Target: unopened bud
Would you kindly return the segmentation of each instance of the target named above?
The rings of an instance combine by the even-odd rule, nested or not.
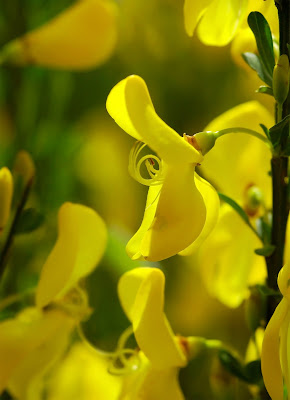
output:
[[[23,150],[16,155],[16,156],[13,168],[13,172],[18,175],[19,175],[23,178],[24,184],[25,185],[32,181],[35,175],[35,166],[33,161],[31,157],[27,151]]]
[[[251,292],[249,298],[246,300],[245,305],[245,313],[246,321],[249,327],[252,332],[255,332],[257,328],[261,325],[261,321],[265,318],[266,308],[266,300],[264,295],[255,287],[253,287],[252,289],[251,287]]]
[[[263,194],[261,190],[258,186],[252,185],[246,189],[245,194],[245,209],[248,215],[253,216],[256,214],[259,209],[259,207],[263,204],[264,200],[264,198]]]
[[[197,133],[192,136],[191,136],[184,134],[183,136],[187,141],[187,142],[191,144],[204,155],[210,150],[212,149],[215,143],[216,139],[216,137],[215,132],[207,131],[205,132],[201,132]]]
[[[285,101],[288,95],[289,89],[289,60],[287,55],[286,54],[282,54],[279,58],[277,63],[274,68],[273,75],[273,91],[275,99],[276,100],[278,104],[282,105]]]
[[[0,169],[0,233],[2,232],[8,220],[10,214],[11,206],[13,191],[13,179],[11,173],[8,168],[4,167]]]

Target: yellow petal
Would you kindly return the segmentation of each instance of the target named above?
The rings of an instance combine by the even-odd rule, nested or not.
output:
[[[132,75],[118,83],[111,91],[108,97],[106,106],[109,114],[124,131],[138,140],[145,143],[159,155],[159,157],[169,164],[184,163],[198,163],[202,161],[203,157],[195,148],[188,143],[162,120],[158,116],[155,111],[145,82],[140,76]]]
[[[280,271],[278,275],[278,285],[280,290],[284,297],[286,297],[290,302],[290,289],[289,285],[290,279],[290,264],[289,259],[288,261]]]
[[[154,367],[159,369],[185,365],[187,359],[175,340],[175,337],[164,313],[164,290],[165,280],[164,275],[159,269],[153,268],[138,268],[124,274],[119,281],[118,292],[121,304],[127,316],[132,323],[135,336],[138,344],[140,348],[148,358]]]
[[[264,259],[254,253],[254,249],[261,246],[260,241],[239,216],[230,206],[223,204],[220,210],[219,220],[216,227],[201,248],[199,263],[204,281],[210,294],[229,307],[238,307],[248,294],[248,286],[251,284],[264,283],[266,276],[266,267]]]
[[[26,359],[32,356],[33,352],[38,351],[55,335],[57,335],[67,321],[69,328],[73,326],[74,321],[63,314],[62,312],[54,310],[44,313],[41,312],[35,308],[26,309],[15,318],[6,320],[0,324],[0,352],[1,356],[0,363],[0,393],[4,390],[11,378],[17,370]]]
[[[146,260],[153,261],[159,261],[175,255],[190,245],[200,234],[204,226],[206,215],[206,210],[203,198],[195,185],[195,170],[194,165],[185,164],[183,165],[168,166],[167,172],[162,187],[159,198],[155,216],[152,224],[144,236],[141,245],[141,253]]]
[[[198,27],[198,35],[200,39],[204,44],[218,46],[223,46],[228,44],[233,38],[244,19],[248,0],[214,0],[209,6],[204,15]]]
[[[13,191],[13,179],[11,173],[9,169],[5,167],[4,167],[0,169],[0,233],[3,231],[10,215],[11,206]]]
[[[141,251],[141,243],[144,236],[150,227],[153,221],[158,203],[159,199],[160,192],[163,185],[153,186],[149,187],[145,209],[144,216],[140,227],[133,237],[131,238],[126,247],[126,250],[129,256],[134,260],[142,260],[143,258]]]
[[[261,364],[263,377],[266,388],[272,400],[283,400],[283,380],[280,362],[280,338],[279,340],[281,326],[289,309],[289,302],[285,299],[282,300],[277,307],[273,315],[266,328],[262,347],[261,360]]]
[[[85,0],[78,1],[46,24],[9,43],[2,52],[4,59],[20,65],[31,64],[35,64],[47,67],[52,67],[70,69],[83,69],[92,68],[101,64],[107,60],[115,47],[117,34],[116,29],[116,7],[113,1],[107,0]]]
[[[52,320],[52,315],[43,314],[43,319],[49,318],[51,320],[51,324],[54,328],[41,345],[33,349],[17,367],[14,372],[9,382],[8,387],[9,392],[17,399],[41,399],[41,393],[43,389],[43,377],[55,364],[65,351],[68,345],[71,333],[75,323],[73,319],[64,314],[60,315],[60,316],[56,314]]]
[[[107,237],[107,232],[104,222],[96,212],[89,208],[78,204],[66,203],[59,209],[58,219],[59,233],[57,241],[47,260],[42,270],[36,293],[36,303],[38,307],[43,307],[52,301],[62,296],[78,282],[83,277],[92,272],[101,258],[105,249]]]
[[[199,21],[202,16],[206,11],[206,10],[209,5],[213,0],[203,0],[196,2],[198,1],[192,0],[185,0],[184,5],[184,17],[185,27],[186,31],[189,36],[193,36],[194,32],[195,29]]]
[[[83,343],[76,343],[72,348],[64,360],[57,369],[54,369],[52,377],[49,383],[48,394],[49,392],[48,400],[73,400],[71,399],[88,400],[96,399],[105,400],[114,400],[119,399],[118,394],[120,387],[121,379],[107,372],[108,364],[106,359],[89,350]]]
[[[270,149],[264,143],[258,139],[249,135],[240,133],[234,133],[223,136],[217,140],[215,146],[206,156],[201,167],[204,176],[213,183],[217,189],[241,203],[244,197],[245,190],[251,185],[255,185],[261,189],[264,195],[266,205],[271,207],[271,179],[268,174],[271,155]],[[255,130],[261,130],[259,124],[262,123],[269,128],[274,125],[273,117],[266,108],[255,101],[251,101],[237,106],[222,114],[211,122],[204,130],[217,131],[223,129],[234,127],[242,127]]]
[[[218,220],[218,218],[220,203],[219,197],[215,189],[208,182],[203,179],[197,174],[195,174],[195,180],[198,191],[200,192],[203,198],[204,202],[206,206],[206,218],[204,226],[200,234],[196,240],[188,247],[183,250],[179,254],[183,256],[187,256],[192,254],[199,249],[201,245],[206,239],[210,234],[214,228]]]

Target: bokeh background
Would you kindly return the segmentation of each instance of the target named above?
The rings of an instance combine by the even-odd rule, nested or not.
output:
[[[212,119],[233,106],[252,99],[258,99],[271,108],[266,96],[254,92],[259,84],[251,70],[237,66],[232,60],[229,46],[222,48],[205,47],[195,38],[186,37],[183,22],[183,0],[116,0],[120,11],[118,41],[114,54],[104,65],[88,72],[73,72],[34,67],[16,68],[3,66],[0,70],[0,166],[12,166],[16,153],[23,148],[31,154],[37,169],[36,181],[28,203],[45,214],[45,222],[39,229],[27,235],[19,235],[15,241],[8,272],[1,287],[1,297],[35,286],[41,268],[56,238],[57,226],[57,210],[64,201],[71,201],[85,204],[93,208],[104,218],[109,230],[109,241],[106,253],[100,265],[87,281],[93,313],[83,329],[91,342],[104,349],[113,349],[120,334],[128,325],[117,298],[116,288],[119,277],[125,271],[143,263],[133,263],[125,253],[125,244],[141,223],[147,189],[133,180],[128,173],[128,155],[134,141],[120,129],[108,115],[105,106],[108,93],[117,82],[131,74],[137,74],[145,78],[158,114],[181,135],[184,131],[191,134],[202,130]],[[220,339],[238,349],[241,355],[245,353],[250,334],[244,320],[244,309],[230,310],[206,294],[194,256],[187,258],[176,256],[159,264],[166,276],[166,312],[175,332],[185,336],[192,335]],[[71,0],[11,0],[0,3],[0,45],[42,24],[74,2]],[[180,374],[186,399],[211,399],[207,383],[208,362],[201,362],[197,365],[193,363]],[[241,388],[240,399],[245,398]]]

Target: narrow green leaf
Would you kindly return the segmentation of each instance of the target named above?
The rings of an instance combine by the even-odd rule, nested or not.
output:
[[[272,34],[268,23],[264,16],[260,13],[255,11],[250,13],[248,17],[248,23],[255,36],[257,46],[260,57],[262,63],[272,80],[273,71],[275,64],[275,60],[273,46]]]
[[[40,213],[36,210],[32,208],[29,208],[24,210],[19,219],[15,230],[15,234],[21,234],[31,232],[36,229],[40,227],[43,223],[45,218],[44,219],[44,215]]]
[[[266,94],[273,96],[273,92],[272,88],[271,88],[267,86],[260,86],[256,91],[257,93],[261,93]]]
[[[243,370],[243,367],[239,360],[232,355],[229,351],[223,349],[219,351],[218,356],[221,363],[226,370],[233,375],[244,381],[247,379]]]
[[[250,228],[258,237],[260,239],[261,239],[257,232],[251,224],[249,220],[248,216],[241,206],[237,203],[231,198],[221,193],[218,193],[220,199],[230,205],[239,215]]]
[[[259,385],[260,384],[264,381],[263,380],[261,369],[261,360],[260,359],[252,361],[245,365],[244,370],[244,372],[247,378],[247,381],[250,383]]]
[[[290,115],[287,115],[284,119],[277,124],[270,128],[269,131],[270,138],[273,145],[274,149],[277,149],[283,142],[287,142],[287,138],[289,137],[289,125]]]
[[[262,295],[267,296],[272,296],[280,298],[282,297],[282,294],[278,290],[276,291],[272,289],[265,285],[259,284],[255,285],[255,286],[259,291]]]
[[[269,245],[265,245],[263,248],[259,248],[254,250],[255,254],[262,256],[267,257],[273,254],[274,250],[275,250],[276,246],[268,244]]]
[[[266,136],[269,140],[271,142],[270,134],[269,133],[269,129],[263,124],[259,124],[260,126],[263,130]]]
[[[252,69],[256,71],[260,79],[267,84],[267,85],[272,86],[272,77],[265,68],[259,56],[253,53],[247,52],[242,54],[242,56],[244,60]]]

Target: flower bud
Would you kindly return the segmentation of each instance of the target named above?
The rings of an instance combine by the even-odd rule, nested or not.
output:
[[[20,175],[23,179],[24,184],[25,186],[31,181],[32,181],[35,175],[35,166],[33,161],[29,153],[24,150],[21,150],[16,156],[13,168],[13,172],[16,174]]]
[[[117,36],[117,20],[116,22],[117,11],[114,2],[101,0],[84,0],[77,1],[70,7],[42,26],[6,44],[0,54],[0,62],[5,64],[26,65],[33,64],[47,67],[58,68],[71,69],[75,70],[93,68],[105,62],[111,55],[115,47]]]
[[[250,297],[246,300],[245,305],[245,315],[247,323],[251,331],[251,332],[255,332],[256,330],[260,325],[261,321],[265,318],[266,308],[266,300],[262,293],[255,287],[254,286],[251,290]]]
[[[288,95],[289,89],[289,60],[287,55],[286,54],[282,54],[279,58],[277,63],[274,68],[273,75],[273,91],[275,99],[276,100],[278,104],[282,105],[285,101]]]
[[[4,167],[0,169],[0,233],[2,232],[8,220],[10,213],[12,199],[13,191],[13,179],[11,173],[8,168]]]
[[[201,151],[202,155],[204,155],[209,152],[208,151],[212,149],[215,143],[216,139],[216,137],[215,132],[208,131],[204,132],[201,132],[197,133],[192,136],[191,136],[184,134],[183,137],[198,150]]]
[[[248,215],[252,216],[256,215],[257,212],[262,204],[263,204],[264,198],[263,194],[261,190],[258,186],[254,185],[251,185],[246,189],[244,199],[245,205],[245,209]]]

